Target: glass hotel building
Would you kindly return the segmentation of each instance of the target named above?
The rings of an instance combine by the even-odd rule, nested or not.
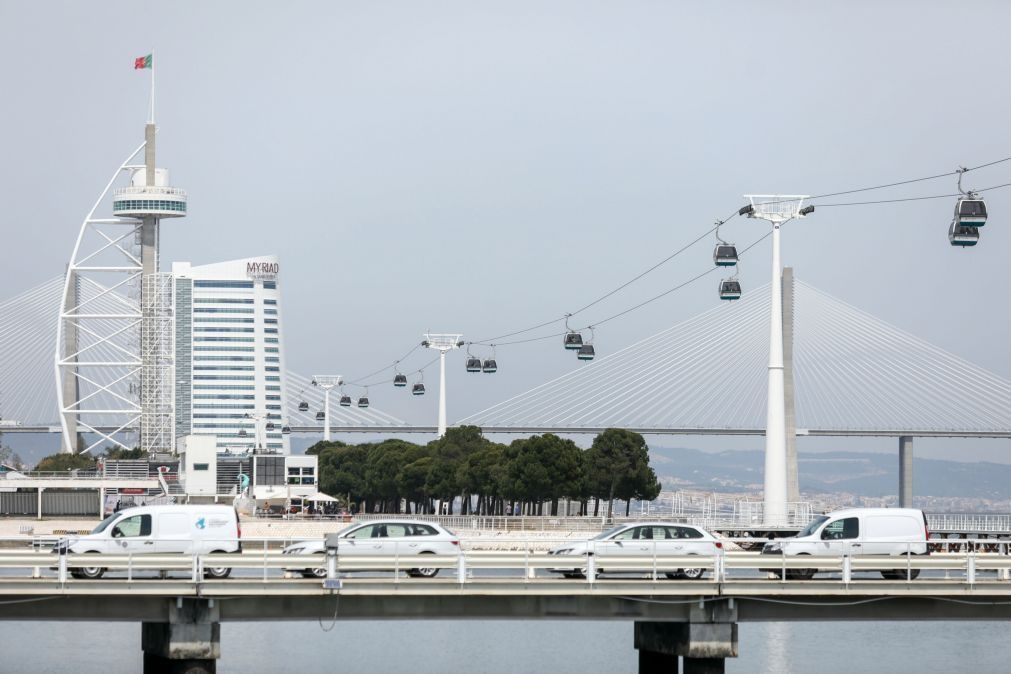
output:
[[[251,448],[258,438],[267,448],[286,454],[290,453],[289,437],[281,432],[283,424],[287,423],[284,356],[280,316],[279,266],[276,255],[196,266],[184,261],[173,263],[172,271],[175,288],[175,436],[216,434],[218,450]],[[266,430],[268,421],[274,424],[273,430]]]

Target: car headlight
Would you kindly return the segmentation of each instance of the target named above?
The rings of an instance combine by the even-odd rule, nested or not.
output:
[[[574,550],[571,548],[560,548],[560,549],[553,550],[551,554],[560,555],[564,555],[571,554]]]
[[[763,550],[769,552],[778,552],[782,551],[782,544],[778,542],[770,542],[763,545]]]
[[[282,554],[302,554],[305,548],[303,547],[290,547],[283,550]]]

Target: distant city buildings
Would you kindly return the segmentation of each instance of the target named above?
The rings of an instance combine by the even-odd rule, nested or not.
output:
[[[284,355],[280,316],[279,265],[276,255],[194,266],[187,262],[173,262],[175,334],[175,438],[189,435],[215,435],[218,450],[260,447],[286,454],[290,453],[289,436],[284,433],[286,401]]]

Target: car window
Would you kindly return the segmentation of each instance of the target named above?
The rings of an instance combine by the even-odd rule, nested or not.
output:
[[[374,537],[374,530],[376,529],[376,525],[366,525],[346,535],[346,538],[353,539],[362,539]]]
[[[653,540],[653,527],[643,526],[641,527],[636,527],[636,534],[635,538],[642,540]]]
[[[428,525],[418,524],[408,524],[408,535],[413,536],[433,536],[439,533],[432,527]]]
[[[114,526],[112,533],[113,537],[138,537],[151,535],[151,516],[148,514],[129,517],[122,520]]]
[[[699,539],[704,537],[701,531],[692,527],[676,527],[677,531],[677,537],[684,539]]]
[[[821,538],[824,540],[844,540],[857,538],[859,534],[859,518],[855,517],[851,517],[833,521],[826,525],[822,531]]]
[[[396,523],[398,524],[387,524],[385,528],[386,530],[386,536],[391,537],[403,537],[407,536],[407,527],[403,524]]]
[[[638,527],[633,527],[620,532],[613,536],[611,540],[631,540],[637,537]]]

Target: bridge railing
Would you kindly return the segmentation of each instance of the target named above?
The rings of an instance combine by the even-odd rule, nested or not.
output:
[[[909,554],[898,556],[850,556],[841,554],[791,555],[770,555],[732,550],[700,555],[672,553],[658,549],[654,542],[647,551],[635,554],[601,545],[591,548],[595,554],[576,553],[552,554],[545,548],[550,541],[540,538],[495,545],[487,541],[464,541],[458,554],[417,555],[416,548],[405,542],[391,542],[385,553],[343,554],[337,549],[335,575],[384,572],[393,574],[393,583],[416,581],[402,576],[423,567],[438,570],[450,583],[478,584],[512,576],[535,584],[564,574],[592,584],[616,574],[633,574],[653,580],[683,577],[682,569],[697,569],[717,583],[766,581],[780,583],[799,583],[808,569],[830,574],[829,582],[851,583],[855,573],[881,573],[890,579],[913,583],[920,572],[933,572],[924,585],[943,579],[969,583],[1001,583],[1011,594],[1011,542],[983,539],[931,541],[931,546],[942,546],[928,555]],[[152,576],[170,574],[196,584],[212,581],[204,576],[209,569],[226,568],[248,581],[277,582],[288,576],[295,579],[327,566],[326,554],[284,554],[279,539],[243,539],[243,552],[202,554],[119,552],[107,554],[87,553],[57,554],[44,547],[30,547],[25,539],[0,539],[0,582],[20,582],[25,575],[44,583],[94,582],[71,577],[76,569],[101,568],[129,582],[148,582]],[[909,552],[916,552],[915,543],[906,543]],[[572,538],[552,541],[572,545]]]

